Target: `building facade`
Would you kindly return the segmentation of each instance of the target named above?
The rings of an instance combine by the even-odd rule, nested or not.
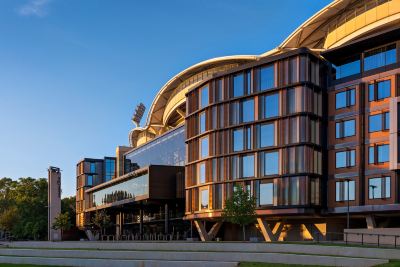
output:
[[[248,229],[250,235],[260,235],[267,240],[290,240],[314,238],[330,232],[340,232],[347,227],[358,228],[397,227],[400,210],[398,105],[400,74],[400,0],[336,0],[310,18],[275,49],[258,56],[235,56],[211,59],[195,65],[179,73],[163,86],[152,103],[145,127],[137,127],[129,133],[130,147],[119,147],[114,163],[114,176],[107,180],[106,171],[102,175],[91,171],[92,162],[105,164],[103,160],[84,160],[78,164],[77,209],[77,224],[84,229],[96,210],[105,208],[115,215],[116,235],[127,236],[139,232],[140,236],[162,232],[177,237],[178,228],[181,237],[193,237],[193,224],[200,238],[206,241],[220,236],[224,240],[239,239],[236,226],[221,222],[221,214],[226,200],[230,198],[237,184],[256,198],[257,223]],[[144,176],[148,177],[136,190],[116,193]],[[162,184],[166,192],[157,190]],[[349,213],[352,222],[346,222]]]

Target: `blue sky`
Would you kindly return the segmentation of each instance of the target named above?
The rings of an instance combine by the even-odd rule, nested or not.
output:
[[[128,132],[133,126],[130,119],[136,104],[143,102],[148,108],[160,87],[177,73],[196,63],[214,57],[238,54],[260,54],[274,48],[305,20],[331,1],[324,0],[250,0],[172,0],[168,1],[94,0],[1,0],[0,8],[0,177],[47,177],[48,165],[59,166],[63,171],[62,184],[63,196],[75,195],[75,169],[77,161],[85,157],[115,156],[115,146],[128,144]]]

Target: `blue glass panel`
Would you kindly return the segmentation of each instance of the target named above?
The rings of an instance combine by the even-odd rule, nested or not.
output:
[[[369,101],[375,101],[375,86],[374,84],[370,84],[368,85]]]
[[[379,145],[378,147],[377,145],[378,153],[378,161],[379,163],[388,162],[389,160],[389,145]]]
[[[349,98],[350,96],[349,102],[350,100],[349,105],[350,106],[356,105],[355,104],[355,89],[352,89],[347,92],[350,94]]]
[[[242,151],[244,148],[244,142],[243,129],[237,129],[233,131],[233,151]]]
[[[341,122],[337,122],[336,125],[336,138],[341,138],[341,124],[342,124]]]
[[[391,92],[390,91],[391,87],[391,83],[390,80],[384,80],[386,81],[378,82],[377,87],[377,100],[383,99],[391,96]]]
[[[88,175],[87,178],[87,186],[92,186],[93,184],[93,176],[92,175]]]
[[[273,94],[265,96],[264,114],[264,118],[267,118],[279,116],[279,94]]]
[[[250,155],[246,156],[243,156],[242,159],[242,163],[243,169],[242,174],[243,172],[243,177],[254,177],[254,155]]]
[[[373,179],[369,179],[369,198],[372,199],[377,199],[382,198],[382,178],[371,178]]]
[[[242,102],[242,122],[249,122],[254,121],[254,101],[253,99],[249,99]]]
[[[264,155],[264,165],[265,163],[264,173],[265,175],[269,175],[278,174],[279,172],[279,153],[277,152],[266,152]]]
[[[351,75],[357,74],[361,72],[361,68],[360,61],[359,59],[334,67],[336,68],[336,79],[340,79]]]
[[[200,133],[202,133],[206,131],[206,113],[204,112],[202,113],[201,113],[199,118],[200,120]]]
[[[389,130],[390,128],[390,112],[386,112],[385,114],[384,112],[384,130]]]
[[[133,199],[136,197],[141,196],[148,195],[149,183],[149,178],[148,173],[144,175],[140,176],[112,186],[92,193],[91,198],[92,196],[92,207],[100,206],[118,201],[129,199]]]
[[[346,91],[345,92],[341,92],[336,94],[336,109],[345,108],[347,106],[347,102]]]
[[[264,67],[260,69],[260,90],[266,90],[270,89],[274,87],[274,66],[272,65],[273,66]]]
[[[386,52],[385,56],[386,64],[387,65],[391,64],[396,63],[396,49],[395,47],[387,51]]]
[[[348,156],[350,157],[349,160],[349,167],[355,166],[355,159],[356,155],[355,154],[355,150],[351,150],[349,151],[348,152]]]
[[[272,124],[264,124],[260,126],[260,147],[264,147],[273,146],[275,145],[275,124],[271,123]]]
[[[382,115],[380,114],[375,115],[369,116],[369,132],[374,132],[383,130],[382,129]]]
[[[391,194],[391,183],[390,178],[392,177],[385,177],[385,196],[386,198],[390,198]]]
[[[185,130],[184,125],[168,132],[161,136],[129,152],[125,157],[126,161],[126,165],[130,165],[130,168],[126,168],[126,172],[128,172],[151,165],[161,165],[180,166],[184,166],[185,162]]]
[[[206,107],[209,103],[209,94],[208,90],[209,91],[207,86],[203,88],[200,91],[201,98],[200,101],[200,108]]]
[[[272,205],[273,203],[274,196],[273,189],[273,183],[263,183],[265,184],[260,184],[259,197],[259,204],[262,205]]]
[[[209,156],[209,141],[208,137],[203,137],[205,138],[202,138],[200,142],[201,142],[201,158],[204,158]]]
[[[244,94],[244,81],[243,74],[238,74],[240,75],[235,75],[233,79],[233,95],[234,97],[243,96]]]
[[[355,120],[347,120],[349,121],[344,121],[344,137],[352,136],[355,135]]]
[[[205,163],[200,163],[199,168],[199,180],[200,184],[205,183],[206,179],[206,167]]]
[[[346,151],[342,151],[344,152],[337,152],[336,155],[336,168],[342,168],[346,167],[347,163],[345,162],[347,162],[346,155]]]
[[[368,150],[369,155],[368,159],[368,163],[370,164],[374,164],[375,162],[375,150],[373,146],[370,146]]]

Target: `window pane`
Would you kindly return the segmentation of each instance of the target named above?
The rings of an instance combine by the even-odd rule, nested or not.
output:
[[[276,152],[266,152],[264,155],[264,166],[265,164],[264,171],[264,175],[268,175],[277,174],[279,173],[279,154],[276,150]]]
[[[346,92],[341,92],[336,94],[336,109],[338,109],[343,108],[347,106],[346,101]]]
[[[90,163],[90,172],[92,173],[96,173],[96,163]]]
[[[243,156],[242,159],[243,177],[254,177],[254,155],[251,155],[247,156]]]
[[[233,131],[233,151],[242,151],[244,148],[244,142],[243,129],[241,128],[242,129],[237,129]]]
[[[234,97],[243,96],[244,94],[244,81],[243,74],[238,74],[240,75],[235,75],[233,79],[233,95]]]
[[[387,81],[378,82],[377,87],[378,92],[377,93],[377,98],[378,100],[383,99],[389,97],[390,97],[391,94],[390,89],[391,85],[390,80],[385,80]]]
[[[87,176],[87,184],[88,186],[92,186],[93,184],[93,177],[94,176],[91,175]]]
[[[377,145],[378,153],[378,161],[379,163],[388,162],[389,160],[389,145],[379,145],[378,147]]]
[[[369,101],[375,101],[375,86],[374,84],[370,84],[368,85]]]
[[[202,108],[208,105],[209,104],[209,100],[208,87],[205,87],[201,89],[201,95],[200,104],[200,108]]]
[[[383,129],[385,130],[389,130],[390,128],[390,112],[386,112],[385,114],[384,112],[384,125]]]
[[[355,105],[355,89],[351,89],[353,90],[348,91],[349,95],[349,105],[351,106]]]
[[[336,72],[336,79],[340,79],[354,74],[360,73],[361,68],[360,67],[360,57],[361,56],[357,55],[353,57],[348,59],[347,61],[342,64],[337,66],[335,66]]]
[[[265,96],[264,114],[264,118],[267,118],[279,116],[279,94],[270,94],[272,95]]]
[[[369,198],[371,199],[375,199],[383,197],[381,195],[382,190],[381,185],[382,187],[382,182],[381,178],[371,178],[373,179],[369,179]]]
[[[341,134],[342,123],[340,122],[336,122],[336,138],[341,138],[342,136],[341,137],[342,133]]]
[[[206,131],[206,113],[204,112],[200,114],[200,128],[199,126],[200,130],[200,133],[202,133]]]
[[[273,183],[263,183],[265,184],[260,184],[259,197],[259,204],[262,205],[273,205],[273,200],[274,196],[273,191]]]
[[[337,152],[336,155],[336,168],[342,168],[346,167],[347,164],[346,163],[347,159],[346,161],[346,151],[342,151],[344,152]]]
[[[373,146],[370,146],[369,149],[369,164],[374,164],[375,162],[375,153],[374,155],[375,150]]]
[[[391,196],[391,185],[390,178],[392,177],[385,177],[385,196],[386,198],[390,198]]]
[[[202,190],[201,193],[201,209],[208,209],[209,203],[208,205],[209,201],[209,191],[207,190]]]
[[[336,182],[336,201],[340,201],[342,200],[341,193],[341,188],[342,182]]]
[[[292,88],[287,90],[287,113],[290,114],[296,112],[296,92],[294,88]]]
[[[205,163],[200,163],[199,170],[199,183],[201,184],[206,182],[206,167]]]
[[[349,193],[348,191],[349,196],[349,200],[355,200],[355,181],[349,181]]]
[[[266,90],[274,87],[274,65],[266,67],[260,69],[260,90]]]
[[[205,158],[205,157],[209,156],[209,146],[208,137],[206,137],[201,139],[201,158]]]
[[[264,124],[260,126],[260,139],[259,141],[260,147],[264,147],[273,146],[275,145],[275,124],[273,123],[269,124]]]
[[[355,159],[356,155],[355,154],[355,150],[351,150],[349,151],[348,152],[348,156],[350,157],[349,160],[349,167],[355,166]]]
[[[369,116],[369,132],[374,132],[383,130],[382,129],[382,114],[376,114],[378,115],[373,115]]]
[[[242,122],[249,122],[254,121],[254,99],[249,99],[242,102],[242,118],[243,118]]]
[[[349,121],[344,121],[344,137],[352,136],[355,135],[355,120],[347,120]]]

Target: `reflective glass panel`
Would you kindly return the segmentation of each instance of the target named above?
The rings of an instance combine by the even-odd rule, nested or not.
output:
[[[274,193],[274,187],[273,183],[263,183],[265,184],[260,184],[259,197],[259,204],[262,205],[273,205]]]
[[[248,156],[243,156],[242,159],[243,177],[254,177],[254,155],[246,155]]]
[[[260,91],[270,89],[274,87],[274,67],[273,65],[271,66],[264,67],[260,69]]]
[[[209,89],[207,86],[203,88],[200,91],[200,108],[206,107],[209,103]]]
[[[205,138],[202,138],[200,142],[201,142],[201,158],[204,158],[209,156],[209,141],[208,137],[203,137]]]
[[[265,152],[264,155],[264,175],[269,175],[278,174],[279,172],[279,154],[276,150],[275,152]]]
[[[206,131],[206,113],[204,112],[202,112],[199,117],[200,125],[200,133],[202,133]]]
[[[269,123],[271,124],[264,124],[260,126],[260,133],[259,135],[260,139],[259,141],[260,147],[264,147],[273,146],[275,145],[275,124],[273,123]]]
[[[243,96],[244,94],[244,79],[243,74],[237,74],[239,75],[235,75],[233,79],[233,96],[236,97]]]
[[[378,157],[378,161],[379,163],[388,162],[389,160],[389,145],[379,145],[377,146],[378,152],[377,150]]]
[[[203,163],[200,163],[199,168],[199,183],[201,184],[206,182],[206,165],[203,161]]]
[[[206,190],[202,190],[201,193],[201,209],[208,209],[209,205],[209,193],[208,189]]]
[[[273,94],[265,96],[264,111],[264,118],[267,118],[279,116],[279,94],[277,93],[275,94]]]
[[[242,102],[242,122],[249,122],[254,121],[254,101],[253,99],[249,99]]]
[[[374,132],[383,130],[382,129],[382,114],[375,114],[377,115],[373,115],[369,116],[369,132]]]
[[[242,151],[244,148],[244,143],[243,128],[239,128],[241,129],[235,129],[233,132],[233,151]]]

